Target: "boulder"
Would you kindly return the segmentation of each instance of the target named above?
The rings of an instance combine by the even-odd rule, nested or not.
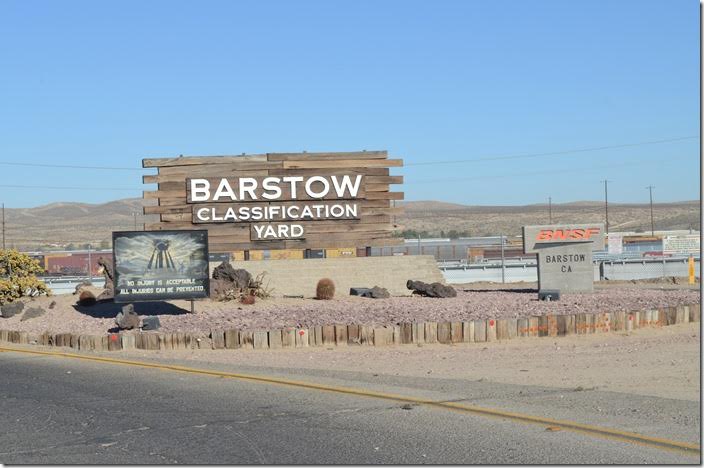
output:
[[[84,280],[76,285],[73,295],[78,294],[84,289],[90,287],[92,287],[92,283],[90,281]]]
[[[212,277],[215,280],[224,280],[229,283],[233,284],[233,288],[243,290],[249,287],[252,277],[248,271],[243,269],[236,269],[228,262],[224,261],[214,269]]]
[[[452,287],[438,282],[430,283],[430,284],[419,281],[407,280],[407,288],[413,291],[413,294],[416,294],[427,297],[444,298],[456,297],[456,290]]]
[[[102,257],[100,257],[97,262],[100,267],[105,280],[104,290],[98,295],[97,300],[100,301],[112,299],[114,298],[114,284],[112,266],[110,262],[106,260]]]
[[[135,311],[133,304],[128,304],[122,307],[122,311],[117,314],[115,321],[116,325],[122,330],[127,329],[139,328],[140,324],[140,318]]]
[[[142,330],[148,331],[149,330],[158,330],[160,327],[160,321],[158,317],[159,316],[148,316],[143,319],[142,324]]]
[[[22,312],[24,306],[23,302],[18,301],[16,302],[12,302],[5,304],[0,307],[0,315],[4,318],[9,318]]]
[[[377,286],[375,286],[362,294],[362,297],[377,299],[381,299],[390,298],[390,294],[387,289]]]
[[[43,308],[39,307],[30,307],[25,311],[20,320],[21,321],[29,320],[30,319],[39,317],[44,315],[46,312]]]
[[[96,304],[97,300],[95,294],[91,290],[87,289],[82,289],[79,295],[78,305],[83,306],[92,306]]]
[[[362,287],[354,287],[350,289],[350,295],[356,296],[360,296],[362,297],[371,290],[370,288]]]

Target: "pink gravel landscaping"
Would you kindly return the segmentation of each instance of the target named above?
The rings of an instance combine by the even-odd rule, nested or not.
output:
[[[441,299],[417,297],[395,297],[388,299],[372,299],[344,296],[328,301],[309,299],[279,299],[259,300],[256,304],[247,306],[234,302],[216,302],[208,300],[196,302],[196,314],[190,314],[190,303],[186,301],[135,303],[135,309],[141,315],[158,315],[163,332],[207,332],[211,329],[226,329],[235,328],[255,330],[289,327],[309,327],[327,324],[353,324],[382,325],[406,322],[420,322],[465,321],[489,318],[509,318],[553,314],[563,314],[645,310],[700,302],[699,291],[694,289],[624,288],[607,288],[588,294],[565,294],[559,302],[538,302],[536,292],[514,291],[458,291],[457,298]],[[22,321],[21,314],[8,318],[0,318],[0,329],[27,331],[33,334],[39,334],[45,331],[93,334],[101,334],[115,327],[114,318],[122,304],[104,303],[89,307],[75,307],[76,296],[64,295],[27,301],[26,307],[40,306],[47,310],[44,316]],[[47,308],[52,301],[57,302],[52,309]]]

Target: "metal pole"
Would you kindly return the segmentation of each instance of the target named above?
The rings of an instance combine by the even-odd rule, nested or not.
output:
[[[88,244],[88,270],[89,282],[92,283],[92,265],[91,248],[91,244]]]
[[[551,201],[551,197],[548,197],[549,219],[549,224],[552,224],[552,214]]]
[[[502,283],[505,283],[505,266],[504,245],[504,237],[502,233],[501,236],[501,257],[502,277]]]
[[[651,185],[647,187],[645,187],[649,190],[650,200],[650,208],[651,228],[651,236],[655,237],[654,236],[654,223],[653,208],[653,204],[652,189],[655,187]]]
[[[421,255],[421,237],[419,233],[418,236],[418,255]]]
[[[137,228],[137,213],[135,212],[133,212],[134,224],[134,229],[136,232]]]
[[[6,250],[5,231],[5,206],[3,202],[2,205],[2,246],[3,250]]]
[[[604,180],[605,198],[605,223],[606,233],[608,234],[609,230],[608,209],[608,180]]]

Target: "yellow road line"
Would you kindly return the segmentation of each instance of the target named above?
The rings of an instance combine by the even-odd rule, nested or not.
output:
[[[35,350],[7,347],[0,347],[0,352],[14,352],[28,354],[76,359],[97,362],[132,366],[194,374],[229,378],[344,394],[390,400],[399,402],[417,404],[488,416],[547,426],[555,426],[563,429],[624,442],[634,443],[652,447],[685,452],[689,454],[696,454],[700,452],[700,445],[650,436],[598,426],[584,424],[567,420],[560,420],[454,402],[447,402],[387,393],[353,388],[312,383],[281,378],[229,372],[147,362],[71,353]]]

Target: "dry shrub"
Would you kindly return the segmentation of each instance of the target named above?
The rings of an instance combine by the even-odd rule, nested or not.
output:
[[[334,282],[328,278],[324,278],[319,280],[316,287],[316,298],[322,300],[328,300],[333,299],[335,290]]]
[[[33,259],[27,255],[14,250],[4,250],[0,249],[0,305],[11,302],[22,297],[33,297],[41,295],[51,295],[50,289],[42,282],[36,276],[44,271],[37,260]]]

